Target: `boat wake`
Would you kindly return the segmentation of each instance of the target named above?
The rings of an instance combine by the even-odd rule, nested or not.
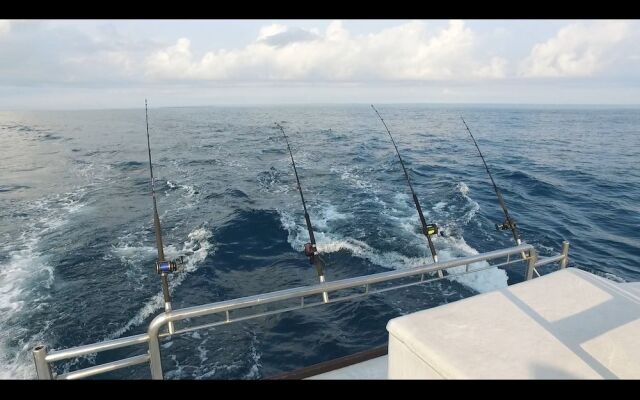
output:
[[[49,196],[26,205],[22,212],[38,216],[25,223],[19,236],[3,245],[3,253],[7,254],[7,260],[0,271],[0,347],[0,379],[30,379],[35,378],[31,353],[32,347],[47,342],[46,332],[48,327],[54,322],[50,320],[40,321],[45,326],[35,331],[26,329],[21,323],[32,315],[48,308],[51,301],[49,290],[54,282],[54,267],[50,265],[48,258],[40,248],[44,237],[65,225],[75,214],[85,206],[84,197],[88,188],[81,187],[71,192]]]
[[[337,221],[347,225],[349,220],[355,221],[354,214],[347,212],[339,212],[334,204],[322,204],[314,207],[310,214],[316,230],[315,235],[319,252],[324,253],[331,253],[343,250],[349,251],[352,255],[387,269],[403,269],[419,267],[434,262],[427,250],[426,240],[419,230],[416,213],[409,201],[409,195],[401,193],[393,196],[393,202],[385,205],[380,215],[393,222],[393,226],[402,228],[402,241],[416,247],[424,246],[424,256],[409,256],[395,250],[381,250],[366,242],[340,233],[331,228]],[[481,272],[450,278],[478,292],[485,292],[500,288],[506,287],[508,278],[505,271],[498,269],[488,269]],[[443,261],[478,254],[477,250],[467,244],[462,235],[458,236],[433,237],[434,244],[438,250],[439,260]],[[308,232],[302,215],[295,214],[289,210],[278,210],[283,228],[288,232],[288,242],[295,251],[301,249],[308,240]],[[468,222],[472,220],[479,208],[479,204],[468,196],[468,187],[461,181],[456,187],[467,203],[461,210],[464,214],[456,221]],[[437,211],[446,207],[446,202],[440,202],[433,207],[434,215],[428,212],[424,213],[436,220],[447,215],[438,215]],[[469,271],[489,266],[485,261],[469,265]],[[464,267],[458,267],[450,270],[451,274],[464,272]],[[357,177],[358,186],[370,186]],[[441,224],[446,229],[456,223],[449,224]],[[397,233],[388,242],[394,244]],[[353,175],[349,175],[350,180],[354,179]]]

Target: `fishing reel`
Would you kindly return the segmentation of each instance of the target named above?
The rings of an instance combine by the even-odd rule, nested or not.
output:
[[[315,255],[316,251],[315,247],[310,243],[306,243],[304,246],[304,252],[306,256],[311,258],[312,257]]]
[[[180,256],[180,259],[175,261],[156,261],[156,271],[158,275],[171,273],[176,272],[183,267],[184,263],[183,256]]]
[[[424,233],[429,236],[436,235],[438,234],[439,230],[436,224],[427,224],[425,228],[425,232]]]
[[[309,257],[309,262],[316,267],[317,273],[319,277],[321,282],[324,282],[324,275],[325,263],[324,261],[317,252],[317,250],[314,245],[310,243],[306,243],[304,247],[304,251],[305,255]]]
[[[515,222],[515,221],[504,220],[506,221],[502,224],[495,224],[496,230],[503,230],[512,229],[516,227],[517,226]]]

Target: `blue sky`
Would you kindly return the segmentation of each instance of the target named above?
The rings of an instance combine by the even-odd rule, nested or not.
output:
[[[637,21],[615,20],[226,20],[0,20],[0,109],[63,109],[139,107],[145,96],[156,106],[223,105],[237,104],[376,103],[428,102],[432,103],[592,104],[640,104],[640,25]]]

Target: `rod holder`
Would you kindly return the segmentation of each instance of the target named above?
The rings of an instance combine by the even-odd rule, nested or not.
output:
[[[568,266],[568,262],[569,242],[565,240],[562,244],[562,253],[563,258],[560,262],[560,269],[564,269]]]
[[[328,303],[329,301],[328,293],[327,292],[323,292],[322,294],[324,303]],[[319,278],[320,283],[324,283],[325,282],[325,278],[324,275],[320,275]]]
[[[170,321],[167,324],[169,334],[174,334],[175,332],[175,328],[174,323]],[[171,302],[165,302],[165,312],[170,312],[172,311],[172,307]]]
[[[36,368],[37,376],[39,380],[53,380],[53,375],[50,366],[46,360],[47,352],[47,347],[44,345],[39,345],[34,348],[32,352]]]
[[[529,251],[528,268],[527,266],[526,279],[524,280],[530,280],[533,278],[533,274],[535,269],[535,265],[537,261],[538,257],[535,248],[531,248]]]
[[[168,313],[172,311],[171,299],[169,286],[168,281],[168,274],[165,272],[161,272],[161,282],[162,286],[164,303],[165,313]],[[168,324],[168,328],[169,334],[173,334],[175,331],[174,324],[170,321]]]

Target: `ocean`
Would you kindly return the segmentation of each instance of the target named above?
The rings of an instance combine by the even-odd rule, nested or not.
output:
[[[169,277],[174,309],[317,283],[317,274],[302,252],[308,236],[287,146],[273,123],[281,123],[288,134],[320,252],[325,256],[327,281],[428,264],[432,261],[400,164],[384,127],[368,104],[154,108],[150,102],[149,123],[156,190],[166,255],[184,257],[184,270]],[[0,112],[0,378],[36,378],[30,350],[38,344],[61,349],[145,332],[151,319],[163,310],[160,280],[155,271],[156,255],[146,142],[145,114],[142,108],[121,110]],[[480,146],[525,241],[535,246],[543,257],[559,253],[563,239],[570,242],[570,265],[619,282],[640,281],[640,110],[634,107],[383,104],[377,106],[394,136],[428,221],[437,223],[446,235],[433,238],[440,258],[444,260],[513,246],[511,233],[494,229],[504,218],[489,179],[459,116],[464,117]],[[522,281],[524,268],[490,270],[360,299],[246,321],[185,334],[161,342],[165,379],[260,379],[387,343],[386,321],[396,316],[446,303]],[[140,347],[121,349],[55,364],[54,371],[61,373],[141,353]],[[151,377],[146,364],[94,378],[145,379]]]

